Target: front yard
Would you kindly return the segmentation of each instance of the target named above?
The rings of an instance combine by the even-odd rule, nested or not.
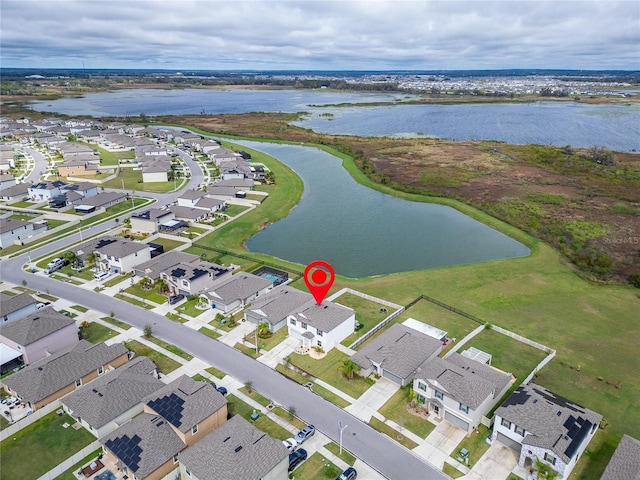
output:
[[[160,372],[167,374],[175,370],[181,366],[181,364],[154,349],[151,348],[137,341],[134,340],[123,343],[127,349],[136,353],[136,356],[146,356],[157,365]]]
[[[351,379],[344,377],[340,368],[344,362],[350,357],[336,349],[332,349],[325,357],[319,360],[311,358],[309,355],[302,355],[294,353],[290,354],[290,360],[292,364],[311,375],[320,379],[354,398],[359,398],[371,385],[362,378],[358,377]]]
[[[401,388],[378,410],[381,414],[422,438],[426,438],[435,428],[435,425],[426,419],[411,413],[407,410],[410,400],[408,396],[409,387],[405,388]]]
[[[167,301],[167,297],[158,293],[157,288],[153,287],[150,289],[145,289],[139,284],[135,284],[125,289],[124,292],[157,304],[162,304]]]
[[[471,468],[475,465],[485,452],[489,449],[490,445],[485,441],[492,432],[485,426],[480,424],[476,430],[468,436],[463,439],[450,456],[455,459]],[[467,457],[465,458],[460,455],[461,448],[465,448],[469,452]]]
[[[265,338],[257,337],[257,341],[259,348],[265,350],[269,351],[284,340],[288,335],[288,329],[285,327],[270,335],[272,336]],[[244,340],[250,343],[254,344],[256,340],[255,331],[245,336]]]
[[[76,423],[74,419],[67,415],[58,416],[54,411],[21,430],[0,443],[0,463],[2,467],[0,471],[0,478],[4,480],[28,478],[38,478],[73,454],[90,444],[95,438],[84,428],[75,429],[70,426]],[[65,429],[64,424],[69,424]]]
[[[321,454],[316,452],[296,468],[293,473],[293,478],[298,479],[334,479],[340,475],[341,469],[322,456]]]
[[[102,342],[111,338],[119,334],[116,331],[112,330],[101,324],[96,322],[91,322],[87,328],[81,328],[82,338],[85,339],[91,343],[96,344]]]
[[[232,394],[228,394],[227,397],[228,404],[227,405],[228,411],[232,416],[238,414],[257,427],[257,428],[275,438],[282,440],[289,438],[293,435],[277,423],[269,418],[265,414],[260,413],[258,418],[254,421],[250,417],[255,410],[248,404]]]

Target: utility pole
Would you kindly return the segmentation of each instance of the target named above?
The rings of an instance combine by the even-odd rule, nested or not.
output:
[[[342,445],[343,431],[349,426],[347,425],[343,426],[341,421],[339,421],[339,448],[340,456],[342,453]]]
[[[78,225],[78,229],[80,236],[80,240],[83,241],[83,237],[82,232],[81,225]]]

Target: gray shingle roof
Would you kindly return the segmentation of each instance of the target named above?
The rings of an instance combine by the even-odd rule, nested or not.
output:
[[[496,398],[512,379],[512,375],[500,371],[482,363],[464,357],[456,353],[445,359],[437,357],[421,365],[416,377],[427,381],[436,388],[444,391],[457,401],[475,409],[489,396]]]
[[[147,276],[152,279],[155,279],[159,277],[161,272],[166,270],[180,263],[194,264],[200,261],[199,257],[195,255],[173,250],[160,255],[135,267],[136,274],[139,275]]]
[[[640,441],[625,434],[621,440],[603,474],[600,480],[640,480]]]
[[[135,218],[143,220],[155,220],[162,217],[171,215],[173,214],[169,210],[165,210],[157,208],[152,208],[137,214],[132,215],[131,218]]]
[[[31,224],[31,222],[6,218],[0,218],[0,233],[8,232]]]
[[[101,254],[114,256],[120,258],[125,257],[135,252],[150,248],[148,244],[128,240],[121,238],[106,235],[79,246],[78,248],[86,254],[94,250],[98,250]]]
[[[94,196],[87,198],[83,201],[83,204],[97,207],[97,208],[117,200],[126,199],[126,194],[118,192],[101,192]]]
[[[324,332],[329,332],[341,324],[355,313],[353,309],[324,300],[321,305],[317,305],[315,300],[311,300],[297,310],[293,315],[296,319]]]
[[[288,456],[289,452],[280,441],[259,430],[239,415],[235,415],[217,429],[195,444],[180,454],[180,462],[192,472],[194,476],[200,480],[258,480],[263,478]]]
[[[34,403],[39,401],[54,393],[100,367],[108,364],[117,357],[127,353],[127,349],[121,344],[115,344],[108,346],[103,343],[93,345],[85,340],[80,340],[75,346],[62,350],[40,360],[4,379],[3,383],[16,392],[26,401]]]
[[[409,378],[419,366],[442,348],[441,341],[401,324],[395,324],[375,338],[350,358],[363,368],[369,368],[373,362],[380,365],[386,370],[404,379]]]
[[[192,200],[196,200],[206,196],[206,193],[200,190],[191,189],[193,190],[188,190],[182,194],[179,198],[183,199]]]
[[[171,212],[173,212],[177,219],[181,219],[192,220],[196,220],[209,214],[210,212],[209,210],[200,208],[174,205],[169,208]]]
[[[144,398],[162,388],[165,384],[153,375],[156,368],[155,364],[146,357],[139,357],[126,364],[101,376],[95,380],[64,397],[62,403],[71,409],[75,417],[80,417],[96,430],[142,402]]]
[[[222,281],[217,285],[209,289],[205,294],[214,301],[220,301],[227,305],[238,300],[243,300],[274,283],[262,277],[247,273],[241,272]]]
[[[21,195],[26,195],[31,184],[32,183],[23,183],[15,185],[6,188],[0,189],[0,195],[10,197]]]
[[[313,298],[311,294],[302,291],[286,285],[281,285],[253,301],[249,310],[252,315],[268,321],[273,325],[278,323],[294,312]]]
[[[237,192],[241,191],[241,188],[232,186],[228,187],[222,186],[209,186],[207,189],[207,194],[212,195],[225,196],[234,197]]]
[[[195,425],[207,418],[226,405],[227,399],[208,382],[198,382],[185,375],[183,375],[153,394],[146,397],[143,401],[146,405],[164,418],[181,432],[187,432]]]
[[[22,293],[14,296],[11,296],[0,293],[0,316],[8,315],[21,309],[27,306],[37,303],[31,296],[26,293]]]
[[[164,419],[160,416],[143,413],[118,428],[99,441],[120,460],[121,466],[126,466],[137,478],[144,479],[186,447],[178,435]]]
[[[165,272],[169,277],[173,277],[177,279],[187,279],[191,281],[195,280],[205,275],[210,277],[212,281],[213,281],[230,272],[229,269],[220,265],[204,261],[196,264],[190,263],[181,263],[171,266]]]
[[[225,203],[224,202],[224,201],[217,199],[208,197],[204,197],[199,200],[198,201],[195,206],[199,208],[205,208],[209,209],[217,207]]]
[[[68,326],[75,323],[73,319],[59,313],[50,306],[45,308],[41,309],[22,318],[6,324],[2,326],[1,335],[23,346],[28,345]]]
[[[602,419],[601,415],[571,402],[554,394],[541,386],[532,383],[520,387],[496,410],[496,414],[508,420],[526,431],[522,444],[536,446],[552,450],[566,463],[576,454],[579,446],[592,429],[596,427]]]

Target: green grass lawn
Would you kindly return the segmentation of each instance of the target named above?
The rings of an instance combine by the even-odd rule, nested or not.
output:
[[[148,192],[162,193],[172,191],[174,188],[174,181],[143,183],[142,180],[142,174],[141,170],[135,170],[132,168],[121,168],[118,176],[101,184],[107,188],[111,188],[122,189],[123,181],[125,190],[147,191]],[[176,186],[180,185],[181,181],[177,180]],[[105,174],[104,177],[110,176],[110,174]]]
[[[217,378],[222,379],[227,375],[222,371],[214,367],[209,367],[205,369],[206,372],[212,375]]]
[[[216,339],[221,337],[221,334],[209,328],[205,327],[201,327],[198,331],[212,338]]]
[[[342,454],[340,454],[340,450],[339,445],[333,442],[331,442],[324,446],[329,451],[340,458],[348,464],[348,465],[353,466],[356,460],[356,457],[352,455],[352,454],[345,450],[344,446],[343,444]]]
[[[58,227],[65,224],[69,223],[68,221],[64,220],[51,219],[47,219],[47,229],[50,230]]]
[[[171,344],[152,336],[144,338],[147,340],[184,359],[188,361],[192,360],[194,357],[186,352]]]
[[[293,370],[288,368],[281,364],[276,364],[276,370],[291,379],[297,383],[304,385],[310,381],[310,379],[299,373]]]
[[[27,470],[29,478],[38,478],[67,458],[91,443],[95,438],[84,427],[77,430],[70,427],[62,428],[63,423],[74,424],[75,420],[67,415],[58,416],[54,411],[45,416],[0,443],[0,463],[2,467],[0,471],[0,479],[5,480],[24,478]]]
[[[239,414],[257,428],[275,438],[282,440],[289,438],[292,436],[290,432],[282,427],[277,423],[260,412],[258,420],[253,421],[251,418],[254,409],[248,404],[232,394],[228,394],[226,398],[228,402],[227,407],[230,414],[233,415]]]
[[[320,385],[314,382],[312,389],[315,393],[334,404],[342,408],[345,408],[351,404],[350,402],[337,395],[331,391]],[[290,370],[289,370],[291,373],[296,373]],[[302,377],[307,381],[306,377]]]
[[[102,283],[104,287],[111,287],[120,283],[127,279],[128,279],[132,278],[128,275],[115,275],[115,276]]]
[[[86,313],[88,310],[88,308],[80,305],[74,305],[69,308],[71,308],[75,310],[79,311],[83,313]]]
[[[253,358],[257,358],[259,356],[259,352],[256,352],[256,351],[255,347],[249,347],[239,342],[237,342],[234,346],[234,348],[249,356]]]
[[[110,317],[106,316],[108,317],[101,317],[102,320],[112,324],[124,330],[128,330],[132,327],[129,324],[125,323],[114,318]]]
[[[137,356],[146,356],[155,363],[162,374],[167,374],[175,370],[181,366],[181,364],[154,349],[151,348],[137,341],[133,340],[125,343],[125,347],[129,350],[135,352]]]
[[[454,479],[464,476],[464,473],[459,471],[454,467],[450,465],[446,462],[443,466],[443,473]]]
[[[210,381],[208,378],[198,373],[198,374],[193,375],[191,378],[196,381],[200,381],[209,383]]]
[[[142,286],[137,283],[124,289],[124,292],[157,304],[162,304],[167,301],[167,297],[163,295],[159,294],[157,288],[153,287],[148,290],[143,289]]]
[[[379,410],[381,414],[422,438],[425,438],[435,429],[435,425],[425,419],[411,413],[407,410],[410,400],[408,397],[408,387],[399,389]]]
[[[329,479],[333,480],[339,476],[342,470],[325,458],[320,454],[316,452],[299,465],[293,472],[294,478],[299,479],[312,479],[316,480]]]
[[[181,316],[171,312],[169,312],[165,314],[165,316],[173,321],[183,324],[188,322],[188,320]]]
[[[7,219],[18,220],[29,221],[36,217],[38,215],[26,213],[15,213],[6,218],[9,218]]]
[[[176,248],[182,245],[184,245],[185,242],[175,239],[159,238],[155,238],[152,243],[157,244],[159,244],[164,246],[164,252],[167,252]]]
[[[282,328],[274,333],[268,338],[262,338],[258,337],[257,340],[259,348],[269,351],[288,337],[288,328]],[[245,340],[251,343],[255,343],[255,333],[251,333],[245,336]]]
[[[299,429],[305,428],[306,424],[302,421],[295,417],[291,418],[289,412],[280,406],[277,406],[273,408],[272,412],[292,425]]]
[[[83,338],[90,342],[94,344],[102,342],[111,338],[119,334],[117,332],[110,329],[97,322],[91,322],[88,328],[83,328],[82,330]]]
[[[106,166],[118,166],[118,159],[126,160],[130,160],[135,158],[135,151],[130,151],[112,152],[93,144],[84,144],[91,148],[98,151],[101,160],[99,165]]]
[[[77,480],[77,478],[74,474],[82,468],[90,464],[94,460],[98,457],[98,455],[104,450],[101,448],[99,448],[94,451],[85,457],[70,468],[55,478],[54,480]]]
[[[334,300],[334,302],[354,309],[356,313],[356,319],[363,327],[348,337],[341,343],[346,346],[350,345],[356,340],[361,337],[379,323],[390,314],[392,313],[393,309],[378,303],[347,292]]]
[[[209,307],[206,309],[198,309],[197,306],[199,303],[198,298],[193,300],[188,300],[177,307],[176,308],[177,311],[183,314],[185,314],[195,318],[203,313],[209,309]]]
[[[250,393],[247,388],[244,386],[238,389],[240,391],[251,398],[253,400],[265,407],[270,404],[270,400],[259,393],[252,389]]]
[[[120,293],[116,293],[113,297],[119,300],[123,300],[128,303],[137,307],[140,307],[149,310],[156,307],[156,305],[145,301],[141,301],[134,298],[129,297]]]
[[[343,361],[350,357],[336,349],[332,349],[325,357],[319,360],[311,358],[309,355],[302,355],[294,353],[290,354],[291,363],[306,372],[324,381],[354,398],[359,398],[371,385],[361,378],[357,378],[349,379],[345,378],[339,368]]]
[[[485,425],[480,424],[476,430],[469,436],[464,438],[453,451],[450,456],[462,463],[472,468],[487,450],[489,449],[490,445],[485,441],[492,432]],[[459,453],[462,448],[466,448],[469,452],[468,457],[468,463],[462,460]]]
[[[407,448],[412,449],[418,446],[418,444],[406,437],[400,432],[396,430],[392,427],[386,424],[374,417],[373,416],[369,422],[370,426],[394,440],[403,445]]]
[[[250,208],[246,206],[233,204],[228,204],[226,209],[224,211],[225,214],[231,217],[235,217],[237,215]]]
[[[0,416],[0,430],[2,430],[9,426],[10,424],[8,420],[3,416]]]
[[[40,202],[21,201],[19,201],[8,205],[10,206],[18,208],[33,208]]]

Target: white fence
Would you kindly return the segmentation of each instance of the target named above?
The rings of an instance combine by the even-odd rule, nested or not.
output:
[[[340,296],[345,293],[349,293],[383,305],[387,306],[396,310],[403,309],[404,307],[400,305],[396,304],[380,298],[371,296],[361,292],[354,290],[350,288],[344,288],[327,298],[327,300],[332,301]]]
[[[40,480],[52,480],[67,470],[97,449],[101,447],[100,441],[96,440],[95,441],[61,463],[37,479]]]
[[[549,353],[553,352],[555,355],[555,350],[551,349],[551,348],[531,340],[507,330],[497,326],[493,325],[492,324],[491,329],[508,336],[542,351]]]
[[[44,416],[61,407],[60,400],[55,400],[55,401],[37,410],[30,415],[23,418],[17,422],[12,424],[8,427],[0,431],[0,442],[10,437],[22,429],[43,417]]]
[[[446,353],[443,358],[446,358],[458,351],[468,342],[474,337],[484,330],[486,328],[485,325],[481,325],[475,329],[466,336],[453,348]]]

